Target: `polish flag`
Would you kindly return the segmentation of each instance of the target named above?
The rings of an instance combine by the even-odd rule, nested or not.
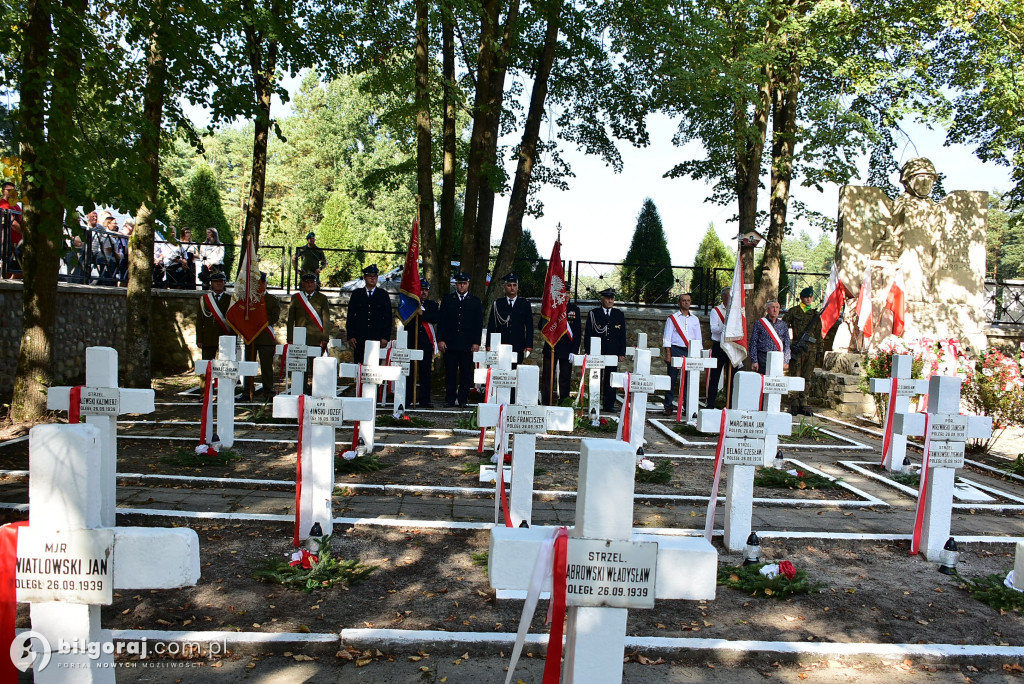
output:
[[[858,327],[865,338],[869,338],[873,335],[872,302],[872,289],[870,265],[868,265],[862,282],[856,307],[856,311],[858,319]]]
[[[747,344],[748,337],[747,324],[745,313],[745,292],[742,262],[738,249],[735,264],[735,269],[730,291],[730,300],[722,336],[721,347],[728,357],[733,366],[740,364],[746,357],[748,353]]]
[[[893,321],[892,334],[896,336],[902,336],[905,328],[906,309],[905,292],[905,286],[902,272],[898,272],[889,290],[885,308],[893,313]]]
[[[840,318],[847,294],[846,289],[839,280],[838,273],[835,263],[833,263],[826,289],[823,309],[820,316],[822,327],[822,338],[826,336],[833,326]]]

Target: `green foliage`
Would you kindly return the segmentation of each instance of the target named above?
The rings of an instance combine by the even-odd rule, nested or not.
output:
[[[913,353],[911,379],[921,379],[924,365],[924,355],[919,352],[914,353],[901,341],[885,342],[874,350],[867,353],[861,363],[862,373],[858,386],[861,391],[866,394],[870,393],[870,380],[874,378],[890,378],[892,370],[892,357],[896,355],[909,354]],[[875,393],[876,416],[880,420],[884,419],[888,398],[888,393]]]
[[[474,430],[479,428],[476,422],[476,416],[475,412],[461,412],[458,417],[456,423],[456,428]]]
[[[1017,456],[1003,471],[1009,474],[1024,476],[1024,453]]]
[[[984,450],[1010,426],[1024,426],[1024,374],[1022,368],[1024,352],[1010,356],[994,348],[989,348],[968,368],[962,387],[962,400],[970,410],[978,414],[991,416],[993,421],[993,439],[981,441],[980,445]]]
[[[352,459],[344,459],[340,452],[336,458],[336,472],[345,474],[352,473],[366,473],[378,471],[389,466],[381,462],[378,453],[374,452],[369,454],[365,454]]]
[[[253,572],[253,577],[259,581],[280,584],[290,589],[302,591],[307,594],[320,589],[330,589],[337,585],[354,585],[364,580],[377,567],[362,564],[358,559],[348,560],[338,558],[332,552],[330,545],[333,535],[328,535],[317,539],[319,546],[318,559],[309,570],[304,569],[299,565],[291,566],[288,561],[274,560]]]
[[[654,303],[669,301],[674,281],[666,236],[656,206],[650,198],[646,198],[639,214],[630,246],[623,263],[621,277],[622,292],[619,297],[623,301]]]
[[[977,576],[972,580],[968,580],[958,573],[954,575],[961,583],[961,588],[965,590],[974,598],[1001,613],[1010,611],[1020,613],[1024,608],[1024,593],[1011,589],[1004,584],[1005,574],[991,574],[987,576]]]
[[[754,480],[754,485],[760,487],[786,489],[809,489],[813,490],[834,489],[841,489],[840,480],[831,480],[812,472],[797,471],[798,475],[793,475],[783,469],[769,468],[763,468],[758,470]]]
[[[242,458],[234,450],[228,449],[219,451],[216,456],[209,456],[196,454],[194,448],[178,448],[170,455],[161,457],[160,462],[169,465],[192,467],[225,466]]]
[[[908,487],[917,488],[920,486],[920,474],[917,472],[893,472],[888,475],[889,479]]]
[[[793,428],[793,435],[779,435],[779,441],[791,443],[809,439],[819,443],[824,442],[834,442],[838,440],[830,435],[826,434],[818,424],[802,417],[799,424]]]
[[[179,231],[186,227],[192,229],[193,240],[200,242],[205,241],[206,229],[213,228],[218,231],[221,242],[225,244],[225,271],[230,279],[234,276],[233,266],[235,254],[235,245],[237,237],[227,221],[222,206],[217,181],[212,169],[207,164],[201,164],[195,167],[185,183],[175,219]]]
[[[736,589],[755,597],[768,597],[776,599],[781,599],[794,595],[816,593],[826,585],[822,583],[811,583],[807,578],[807,571],[798,569],[793,580],[787,579],[784,575],[780,574],[771,579],[759,573],[765,563],[743,566],[721,566],[718,571],[718,585]]]
[[[613,433],[617,432],[618,426],[618,421],[615,417],[607,418],[599,418],[597,427],[593,425],[589,416],[585,411],[576,414],[574,422],[574,430],[583,430],[588,432],[601,433]]]
[[[780,258],[779,267],[779,275],[778,290],[774,298],[778,300],[783,312],[790,306],[790,302],[797,302],[798,298],[795,293],[790,292],[788,268],[786,255],[783,253]],[[754,271],[754,276],[755,288],[758,286],[762,278],[766,250],[761,250]]]
[[[693,281],[702,285],[698,287],[695,286],[692,295],[694,306],[712,306],[720,302],[720,291],[730,284],[735,263],[735,252],[726,247],[718,235],[713,224],[709,224],[708,228],[697,250],[694,261]],[[715,269],[727,269],[723,271],[715,272]]]
[[[470,461],[463,464],[461,470],[462,474],[468,476],[474,476],[479,475],[480,469],[482,466],[491,465],[490,461],[486,460],[482,460],[477,462]]]
[[[432,427],[432,422],[428,420],[414,417],[408,414],[404,414],[401,418],[396,418],[390,414],[384,414],[376,418],[376,425],[379,427],[403,427],[426,428]]]
[[[707,437],[712,436],[705,433],[700,432],[695,426],[684,422],[679,423],[673,423],[670,428],[676,433],[682,436],[689,437]]]
[[[524,229],[516,249],[513,264],[513,269],[520,278],[519,287],[519,294],[525,297],[541,297],[547,272],[547,259],[541,257],[536,244],[529,229]],[[500,278],[505,274],[495,274]]]
[[[654,470],[650,471],[641,468],[637,466],[635,472],[635,479],[637,482],[657,484],[668,484],[671,480],[674,469],[673,463],[670,459],[662,458],[657,461]]]
[[[488,554],[487,550],[482,552],[472,552],[471,556],[473,564],[480,567],[486,567],[488,563]]]

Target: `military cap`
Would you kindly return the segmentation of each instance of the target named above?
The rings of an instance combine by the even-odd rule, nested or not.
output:
[[[316,282],[316,274],[312,273],[306,273],[301,276],[301,282],[311,281]]]
[[[514,283],[518,284],[519,280],[518,275],[514,272],[510,272],[503,277],[503,281],[506,283]]]
[[[613,288],[608,288],[599,292],[599,296],[603,297],[607,297],[614,298],[616,294],[616,290]]]
[[[800,291],[799,295],[801,298],[810,297],[814,297],[814,291],[812,287],[805,287]]]
[[[317,237],[316,236],[314,232],[310,231],[306,236],[306,238],[307,240],[313,238]]]
[[[209,279],[212,281],[226,281],[226,275],[222,272],[217,271],[211,274]]]
[[[379,270],[376,264],[372,264],[365,267],[362,271],[363,275],[379,275]]]
[[[454,278],[455,282],[470,282],[470,276],[462,271],[455,272]]]
[[[420,283],[421,289],[428,289],[430,288],[430,284],[428,280],[424,278],[420,278]]]

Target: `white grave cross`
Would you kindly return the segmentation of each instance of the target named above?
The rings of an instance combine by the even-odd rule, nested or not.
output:
[[[196,375],[205,375],[208,365],[212,363],[212,376],[218,380],[217,395],[217,428],[216,433],[222,446],[226,448],[233,446],[234,438],[234,427],[235,389],[241,378],[256,375],[259,369],[257,361],[238,361],[236,355],[238,349],[235,336],[220,336],[218,359],[211,361],[196,361],[195,371]],[[207,443],[213,442],[212,402],[210,403],[206,424],[207,433],[204,437]]]
[[[364,359],[362,364],[340,364],[341,376],[356,379],[361,383],[360,397],[372,399],[376,405],[378,388],[382,383],[396,380],[401,372],[401,368],[397,366],[379,366],[380,344],[378,340],[367,340],[365,344]],[[368,453],[373,452],[376,410],[369,419],[359,421],[358,433]]]
[[[715,358],[703,355],[703,350],[694,343],[687,346],[687,353],[685,357],[679,356],[672,358],[672,367],[677,368],[682,368],[685,358],[686,392],[682,402],[684,414],[684,422],[695,424],[699,403],[700,373],[716,367],[719,362]],[[683,380],[681,376],[679,380],[682,386]]]
[[[784,352],[773,351],[767,353],[766,372],[763,378],[763,410],[770,412],[781,412],[781,395],[797,391],[805,391],[805,380],[801,377],[786,376],[784,372]],[[770,432],[765,438],[766,466],[778,449],[778,435]]]
[[[400,368],[400,372],[394,383],[393,402],[394,411],[396,415],[404,412],[406,397],[406,378],[410,375],[411,361],[422,361],[424,352],[420,349],[409,349],[408,344],[408,333],[402,324],[398,322],[395,338],[389,345],[387,349],[380,352],[382,359],[387,359],[388,366],[395,366]]]
[[[496,433],[502,433],[502,446],[510,435],[514,435],[509,510],[513,526],[517,527],[524,521],[529,525],[532,519],[533,482],[537,435],[552,431],[573,431],[574,411],[569,407],[539,406],[537,401],[539,386],[539,367],[531,365],[520,365],[517,370],[517,405],[482,403],[478,405],[478,422],[481,427],[494,426]],[[495,522],[501,521],[500,501],[502,478],[495,477]],[[497,451],[497,467],[503,467],[502,456],[505,451]]]
[[[963,467],[966,440],[970,438],[988,439],[992,432],[992,417],[959,414],[961,378],[953,376],[932,376],[929,381],[927,416],[929,436],[928,472],[921,471],[921,477],[925,484],[924,491],[919,494],[919,509],[923,506],[923,519],[920,538],[920,549],[927,560],[938,561],[943,547],[950,534],[955,469]],[[924,436],[926,413],[905,413],[894,415],[894,429],[905,435]]]
[[[587,412],[593,426],[597,426],[599,420],[601,405],[601,393],[602,389],[601,374],[603,369],[607,367],[617,367],[619,357],[612,355],[601,355],[601,337],[591,337],[589,354],[583,355],[575,355],[573,359],[573,365],[582,367],[588,375],[587,381],[589,385],[588,404]],[[582,397],[577,397],[578,401],[582,402]],[[639,334],[645,336],[644,332]]]
[[[94,425],[38,425],[30,431],[30,524],[18,533],[17,601],[31,603],[31,629],[43,635],[53,648],[50,665],[34,673],[36,684],[115,684],[115,672],[112,653],[101,652],[98,658],[91,658],[86,650],[59,653],[61,643],[102,644],[111,641],[109,632],[100,628],[100,606],[112,604],[112,590],[168,589],[195,585],[200,575],[199,541],[196,532],[188,528],[117,527],[103,524],[101,511],[109,505],[103,485],[103,473],[112,469],[113,455],[103,454],[100,429]],[[50,560],[80,561],[61,564],[65,568],[79,568],[77,574],[48,572]]]
[[[301,395],[304,389],[305,376],[308,366],[308,359],[318,357],[322,354],[319,346],[306,346],[306,339],[307,331],[304,327],[295,326],[293,330],[293,342],[285,345],[276,345],[274,354],[281,355],[286,354],[285,367],[287,374],[285,393],[293,395]]]
[[[644,435],[648,395],[657,389],[670,391],[671,383],[668,375],[650,375],[652,352],[646,349],[637,349],[634,358],[634,373],[612,373],[610,383],[612,387],[623,388],[624,396],[617,432],[617,439],[623,439],[623,429],[627,405],[629,406],[629,418],[630,430],[628,440],[636,455],[644,444]]]
[[[332,499],[335,480],[335,458],[336,430],[344,422],[373,420],[374,402],[369,398],[338,398],[337,393],[338,363],[334,357],[318,357],[313,362],[312,396],[305,396],[302,420],[303,438],[301,460],[299,501],[296,516],[300,541],[306,539],[313,524],[319,521],[324,535],[332,533]],[[298,418],[298,396],[279,395],[274,398],[273,416],[283,418]]]
[[[568,623],[562,681],[580,684],[613,684],[622,681],[623,656],[628,608],[651,608],[655,599],[710,600],[715,598],[718,558],[716,549],[703,538],[641,535],[632,530],[635,458],[628,444],[612,440],[587,438],[582,440],[575,527],[569,531],[567,585]],[[550,539],[555,528],[542,526],[524,529],[495,526],[491,531],[488,559],[488,580],[500,597],[520,595],[529,587],[541,549]],[[619,573],[621,581],[598,582],[581,579],[589,570],[637,568],[636,573]],[[610,561],[595,561],[591,553],[603,550],[619,554]],[[548,573],[542,589],[551,592],[550,568],[540,568]]]
[[[647,333],[638,331],[637,336],[637,345],[634,347],[627,347],[625,354],[627,356],[635,357],[638,350],[645,349],[649,351],[652,355],[652,358],[660,353],[660,349],[646,346],[648,345]]]
[[[511,345],[504,345],[500,343],[500,333],[493,333],[491,337],[491,351],[479,350],[472,357],[482,365],[474,371],[474,383],[484,386],[484,397],[481,403],[508,404],[511,400],[511,392],[517,381],[517,373],[511,369],[515,356]],[[498,443],[498,432],[496,429],[494,447],[495,453],[506,453],[508,441],[506,435],[502,444]],[[490,373],[490,385],[487,389],[488,373]],[[482,433],[485,428],[481,427]]]
[[[877,394],[888,394],[888,400],[884,429],[882,465],[890,472],[901,472],[906,454],[907,435],[895,429],[895,415],[908,413],[910,399],[914,396],[924,394],[928,391],[928,381],[923,379],[911,379],[913,357],[909,355],[893,355],[890,378],[871,378],[870,383],[870,392]]]
[[[754,467],[758,465],[769,465],[774,461],[775,450],[767,450],[767,438],[781,434],[792,434],[792,415],[778,411],[759,411],[762,376],[758,373],[743,371],[734,374],[733,388],[734,408],[726,411],[723,465],[727,467],[727,485],[724,542],[729,551],[739,551],[743,549],[751,530]],[[715,409],[703,409],[698,413],[697,429],[706,433],[719,433],[723,410]],[[716,503],[711,500],[709,515]]]
[[[81,388],[80,414],[88,424],[93,425],[99,429],[102,458],[100,462],[101,472],[99,501],[103,502],[101,517],[102,525],[115,526],[116,488],[117,416],[122,413],[152,413],[155,409],[155,392],[151,389],[118,389],[118,355],[115,349],[107,347],[88,347],[86,351],[86,369],[85,386]],[[70,410],[71,387],[52,387],[48,389],[47,408],[51,410]]]

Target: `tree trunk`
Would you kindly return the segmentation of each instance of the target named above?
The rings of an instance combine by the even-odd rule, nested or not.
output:
[[[522,235],[522,223],[525,213],[533,169],[536,161],[540,127],[543,119],[545,101],[548,90],[548,82],[556,51],[562,5],[562,0],[554,0],[550,7],[543,48],[538,60],[528,113],[519,152],[519,158],[503,234],[495,266],[495,274],[502,274],[511,269],[517,247]],[[488,305],[499,293],[499,278],[494,278],[488,293]]]
[[[434,206],[429,80],[429,7],[428,0],[416,0],[417,26],[416,33],[417,37],[415,58],[416,80],[415,96],[417,105],[416,127],[417,131],[417,181],[419,200],[419,208],[420,252],[423,260],[423,277],[431,281],[436,280],[437,251]]]
[[[736,171],[739,214],[739,231],[746,234],[757,229],[757,201],[760,179],[761,161],[764,149],[771,106],[770,68],[765,67],[764,81],[759,89],[751,121],[746,120],[747,115],[745,107],[737,106],[734,110],[734,123],[737,133]],[[754,248],[742,246],[740,253],[745,283],[752,284],[754,273]],[[748,321],[753,321],[761,312],[753,297],[746,297],[746,313]]]
[[[248,240],[252,241],[255,251],[259,248],[262,217],[264,202],[268,143],[271,120],[272,79],[276,69],[276,60],[278,52],[278,42],[274,40],[266,40],[254,30],[253,24],[246,24],[246,37],[251,69],[254,79],[255,94],[257,99],[257,113],[254,123],[254,137],[250,191],[246,209],[246,221],[241,243],[243,251]],[[266,60],[263,59],[262,50],[266,44]]]
[[[154,211],[157,205],[160,162],[160,139],[166,83],[166,63],[160,40],[164,17],[164,1],[158,0],[153,11],[157,24],[150,39],[144,102],[145,125],[140,137],[140,146],[145,167],[148,171],[144,200],[137,212],[135,229],[129,242],[129,267],[126,306],[124,384],[129,387],[148,389],[151,385],[152,355],[150,340],[151,335],[152,279],[154,248]]]
[[[471,289],[479,296],[483,294],[483,285],[488,263],[479,264],[476,257],[478,240],[477,229],[477,214],[483,167],[485,132],[487,128],[487,115],[486,104],[489,98],[491,77],[494,66],[494,43],[498,13],[498,0],[484,0],[482,5],[480,47],[478,53],[477,77],[473,111],[474,119],[467,164],[461,257],[461,270],[471,275]]]
[[[455,59],[453,19],[450,15],[450,7],[444,6],[442,11],[443,99],[443,119],[442,142],[443,157],[440,214],[441,231],[435,272],[437,281],[432,289],[437,300],[448,292],[451,273],[450,263],[453,258],[455,193],[456,186],[455,169],[456,143]]]

